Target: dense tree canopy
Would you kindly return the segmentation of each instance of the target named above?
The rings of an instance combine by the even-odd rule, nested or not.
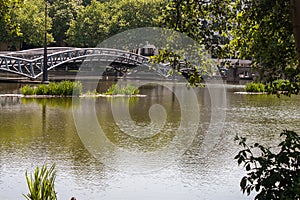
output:
[[[53,21],[52,27],[52,31],[55,42],[56,40],[56,45],[60,46],[64,46],[65,45],[66,33],[70,26],[70,24],[72,20],[76,20],[77,16],[77,15],[83,7],[82,5],[81,7],[81,1],[77,0],[57,0],[55,1],[54,1],[50,9],[49,14]]]
[[[45,8],[45,4],[44,0],[24,0],[24,1],[19,9],[14,9],[14,19],[20,26],[22,34],[21,41],[27,44],[35,47],[42,46],[44,42],[45,22],[45,14],[44,16]],[[49,32],[51,29],[52,24],[52,20],[51,18],[47,16],[47,25],[46,30]],[[47,36],[48,43],[50,43],[54,41],[53,37],[51,33],[48,33]]]
[[[82,0],[50,0],[49,4],[47,24],[48,40],[54,45],[66,45],[82,47],[91,47],[95,46],[105,39],[115,34],[132,28],[152,26],[160,26],[177,30],[186,34],[206,47],[212,55],[221,58],[237,57],[251,59],[256,66],[264,69],[262,74],[268,75],[268,80],[280,78],[287,78],[291,79],[298,73],[300,53],[300,22],[299,17],[300,1],[294,0],[259,0],[199,0],[195,1],[189,0]],[[0,0],[0,43],[7,42],[13,43],[22,42],[28,46],[41,46],[43,42],[44,24],[44,0]],[[298,48],[295,46],[299,43]]]
[[[18,9],[22,1],[23,0],[0,0],[0,42],[7,42],[13,40],[14,36],[15,37],[21,36],[20,28],[18,23],[12,20],[13,11],[14,9]]]
[[[103,40],[115,34],[132,28],[154,26],[155,24],[154,20],[161,12],[162,0],[75,0],[48,0],[48,7],[47,30],[48,44],[61,46],[68,45],[83,47],[91,47],[95,46]],[[42,46],[44,37],[42,36],[45,30],[44,19],[45,0],[0,0],[1,9],[0,18],[0,42],[23,44],[25,48],[32,47]]]
[[[67,33],[68,39],[68,43],[73,46],[82,47],[95,47],[98,43],[106,38],[109,32],[109,16],[107,11],[105,5],[99,2],[94,0],[87,6],[83,9],[79,11],[78,15],[76,20],[71,20],[70,27]]]
[[[235,0],[237,1],[227,0],[223,1],[219,0],[200,0],[196,1],[184,0],[171,0],[166,7],[163,16],[158,20],[165,26],[183,32],[204,45],[209,49],[212,54],[222,58],[236,57],[252,59],[254,64],[262,69],[262,75],[267,75],[267,80],[271,81],[278,78],[286,78],[293,79],[298,72],[297,69],[298,63],[295,44],[295,27],[299,27],[294,23],[300,20],[295,14],[300,12],[294,11],[294,16],[290,10],[300,8],[300,1],[272,0]]]
[[[154,26],[154,19],[160,12],[160,8],[162,0],[121,0],[105,2],[97,1],[93,0],[93,1],[81,10],[79,10],[78,17],[71,21],[69,31],[68,29],[67,35],[69,44],[75,46],[95,46],[105,39],[113,35],[126,30],[134,28],[143,27]]]
[[[192,38],[200,43],[205,44],[206,48],[212,53],[217,56],[221,57],[223,54],[221,46],[229,42],[229,34],[228,34],[232,27],[232,22],[235,15],[232,11],[233,7],[231,0],[211,0],[213,1],[201,0],[196,1],[182,0],[179,1],[175,0],[171,0],[168,4],[163,11],[163,15],[157,19],[162,26],[173,29],[177,31],[185,33]]]
[[[238,2],[236,6],[238,14],[236,20],[236,27],[232,30],[233,39],[230,44],[232,49],[238,52],[240,58],[252,58],[255,63],[260,67],[264,69],[265,74],[270,75],[266,78],[271,81],[278,78],[291,78],[295,76],[295,71],[297,64],[297,58],[290,11],[291,8],[290,1],[282,0],[262,0],[260,1],[252,1]]]

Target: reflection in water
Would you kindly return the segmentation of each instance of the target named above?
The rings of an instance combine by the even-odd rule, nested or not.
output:
[[[73,101],[72,98],[65,97],[60,98],[54,97],[56,98],[21,98],[21,100],[22,104],[27,105],[32,104],[36,104],[43,105],[41,106],[47,105],[51,107],[54,107],[68,109],[72,108],[72,106],[78,106],[80,105],[80,99],[78,98],[73,98]],[[71,104],[73,103],[73,105]]]
[[[72,99],[25,99],[1,97],[0,118],[0,199],[22,199],[22,193],[28,192],[24,174],[26,170],[32,171],[36,165],[56,162],[58,171],[56,187],[59,199],[70,199],[71,195],[81,199],[183,199],[252,199],[241,194],[239,188],[239,182],[244,172],[233,159],[239,148],[233,140],[236,133],[248,137],[250,142],[258,142],[270,145],[278,143],[278,135],[282,129],[288,128],[299,132],[300,116],[300,96],[295,96],[291,98],[284,97],[280,98],[265,95],[255,96],[235,95],[231,91],[227,92],[226,124],[222,133],[212,141],[214,148],[207,154],[203,155],[203,142],[208,130],[212,117],[211,99],[207,89],[196,89],[201,113],[200,127],[192,145],[176,163],[159,171],[147,174],[135,175],[121,173],[102,164],[88,152],[77,134],[72,113]],[[143,94],[148,94],[146,98],[117,99],[95,98],[89,99],[95,102],[95,107],[98,120],[105,132],[108,139],[120,148],[136,149],[138,151],[150,152],[163,147],[174,138],[174,130],[178,128],[181,114],[179,103],[175,95],[166,88],[153,85],[147,85],[140,89]],[[128,105],[131,117],[136,124],[142,127],[150,124],[149,110],[153,104],[159,104],[163,106],[167,114],[166,122],[161,132],[142,139],[134,137],[121,129],[114,121],[111,106],[116,103]],[[78,99],[77,110],[82,108],[82,99]],[[131,127],[121,127],[125,129]]]
[[[160,86],[145,87],[140,89],[142,93],[147,95],[147,98],[114,98],[110,99],[102,98],[97,99],[95,104],[98,120],[107,138],[120,148],[133,149],[141,151],[154,151],[159,148],[163,148],[171,142],[175,135],[174,130],[177,130],[179,126],[181,115],[179,102],[177,100],[170,91]],[[151,120],[149,115],[149,111],[152,105],[158,105],[156,104],[162,105],[166,112],[166,122],[163,121],[162,127],[151,126]],[[130,118],[125,117],[124,119],[116,120],[116,119],[112,112],[112,106],[117,107],[126,107],[130,113]],[[142,130],[133,129],[135,125],[142,128]],[[162,116],[157,116],[157,118],[153,117],[153,119],[158,119]],[[132,121],[136,123],[132,126],[130,125]],[[146,129],[150,125],[150,130]],[[151,131],[155,134],[150,134],[150,131]],[[120,112],[116,113],[120,115]]]

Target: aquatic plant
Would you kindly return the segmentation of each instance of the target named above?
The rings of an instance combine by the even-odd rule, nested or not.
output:
[[[45,84],[41,84],[36,87],[31,87],[33,86],[26,85],[23,87],[21,89],[22,94],[27,95],[46,95],[65,96],[72,96],[70,95],[79,96],[82,92],[82,86],[81,82],[63,81],[61,82],[52,82],[47,85]]]
[[[27,195],[23,194],[24,197],[28,200],[56,200],[57,198],[54,186],[55,179],[56,177],[55,164],[53,164],[48,170],[47,165],[43,165],[41,168],[37,167],[36,168],[34,172],[34,173],[29,176],[27,172],[27,170],[25,174],[29,192]]]
[[[22,87],[21,90],[22,94],[27,95],[34,95],[34,88],[28,85],[26,85]]]
[[[246,85],[246,92],[265,92],[265,85],[261,83],[256,83],[252,82],[247,84]]]
[[[118,84],[114,84],[103,94],[111,95],[115,95],[119,94],[126,95],[134,95],[139,94],[139,89],[137,87],[130,85],[125,86],[127,87],[122,88],[117,85]]]

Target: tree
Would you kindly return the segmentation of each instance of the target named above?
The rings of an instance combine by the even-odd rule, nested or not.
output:
[[[14,20],[20,24],[20,26],[22,34],[21,41],[25,43],[26,43],[26,45],[37,47],[38,46],[42,46],[44,42],[45,20],[44,12],[45,6],[45,1],[43,0],[25,0],[22,4],[19,9],[15,9],[14,12]],[[48,16],[47,17],[47,24],[46,29],[47,31],[51,30],[52,23],[52,19]],[[52,34],[51,35],[48,31],[47,36],[47,42],[50,43],[54,41]]]
[[[278,145],[278,153],[273,153],[270,148],[267,148],[257,143],[252,146],[247,146],[245,138],[236,137],[240,144],[244,149],[240,151],[236,157],[238,164],[244,166],[248,174],[241,179],[240,186],[244,194],[246,191],[248,195],[254,190],[258,193],[254,198],[258,200],[272,199],[289,200],[300,200],[300,137],[295,132],[286,130],[279,135],[286,138]]]
[[[109,6],[111,11],[110,15],[111,19],[110,31],[109,35],[111,36],[117,33],[131,29],[145,27],[155,26],[158,24],[153,20],[162,14],[160,9],[164,2],[163,0],[150,0],[152,1],[146,0],[118,0],[116,1],[112,1],[105,5]]]
[[[160,24],[164,27],[173,29],[186,34],[190,37],[201,44],[204,44],[207,50],[209,50],[214,56],[221,57],[225,54],[222,50],[222,46],[228,43],[230,37],[229,32],[232,27],[232,21],[234,17],[233,4],[231,0],[210,0],[212,1],[202,0],[193,1],[187,0],[171,0],[166,6],[163,10],[162,16],[157,19]]]
[[[265,0],[257,1],[249,0],[247,1],[237,1],[236,8],[238,14],[236,18],[236,27],[232,30],[233,38],[230,44],[232,49],[238,52],[240,58],[251,58],[256,66],[261,68],[263,73],[267,76],[267,81],[273,81],[279,78],[293,79],[298,72],[296,70],[298,64],[294,38],[290,10],[291,6],[290,1],[282,0]]]
[[[52,19],[53,22],[52,27],[52,33],[57,45],[60,46],[65,46],[66,34],[66,33],[70,26],[70,22],[73,20],[76,20],[77,14],[80,9],[82,9],[81,5],[81,1],[75,0],[58,0],[54,1],[50,9],[50,13],[49,14]]]
[[[9,42],[14,39],[13,38],[21,36],[20,28],[19,24],[15,21],[13,21],[11,16],[14,9],[18,9],[22,1],[20,0],[0,0],[0,43],[3,42]]]
[[[67,32],[68,41],[71,45],[80,46],[95,46],[101,42],[105,39],[123,31],[130,29],[141,27],[147,27],[155,25],[154,18],[160,14],[160,7],[163,1],[164,0],[154,0],[150,1],[146,0],[126,0],[104,1],[96,1],[94,0],[79,12],[77,19],[71,21],[69,30]]]
[[[237,1],[227,0],[223,1],[217,0],[199,0],[195,1],[187,0],[171,0],[165,8],[163,12],[163,16],[159,20],[163,26],[175,29],[186,34],[204,45],[209,49],[211,53],[221,57],[233,55],[239,58],[251,58],[255,65],[262,68],[262,75],[268,75],[267,80],[272,81],[278,78],[294,79],[295,75],[299,74],[300,46],[300,2],[296,0],[287,1],[283,0],[235,0]],[[295,47],[297,43],[297,52]]]
[[[77,19],[70,22],[70,26],[67,32],[67,42],[71,45],[79,47],[94,47],[108,36],[109,32],[109,23],[110,25],[109,16],[109,12],[104,4],[95,0],[94,0],[84,8],[79,10],[77,17]]]

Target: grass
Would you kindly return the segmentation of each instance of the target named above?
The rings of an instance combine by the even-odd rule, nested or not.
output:
[[[127,85],[127,86],[123,88],[117,85],[118,84],[114,84],[103,94],[110,95],[134,95],[139,94],[139,89],[136,87],[131,85]]]
[[[26,85],[23,87],[21,89],[22,94],[27,95],[44,95],[63,96],[73,96],[71,95],[79,96],[82,92],[82,84],[79,82],[63,81],[61,82],[52,82],[47,85],[45,84],[41,84],[36,87],[31,87],[33,86]]]

